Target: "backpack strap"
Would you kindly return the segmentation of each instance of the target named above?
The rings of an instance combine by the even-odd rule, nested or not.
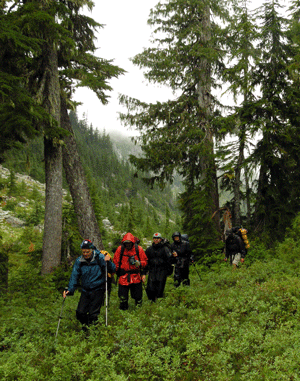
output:
[[[138,258],[139,262],[140,260],[138,245],[137,243],[133,244],[135,245],[136,254]]]

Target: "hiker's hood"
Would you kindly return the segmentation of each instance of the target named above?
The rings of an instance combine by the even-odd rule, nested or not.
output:
[[[136,241],[135,237],[129,232],[125,234],[122,240],[122,242],[129,241],[133,243],[137,242]]]

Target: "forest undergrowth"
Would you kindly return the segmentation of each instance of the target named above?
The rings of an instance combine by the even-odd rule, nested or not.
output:
[[[165,298],[155,303],[148,301],[144,292],[143,305],[138,310],[131,299],[128,312],[118,310],[117,286],[113,285],[108,314],[108,326],[105,325],[106,308],[102,306],[99,323],[85,333],[74,315],[80,293],[66,299],[63,309],[63,313],[56,341],[55,337],[63,299],[55,275],[41,277],[38,265],[25,254],[10,259],[9,291],[0,301],[0,380],[54,380],[112,380],[116,381],[151,380],[187,381],[192,380],[300,380],[300,325],[299,321],[300,301],[299,295],[300,283],[300,253],[296,220],[295,228],[284,241],[271,251],[267,251],[258,245],[251,250],[244,264],[235,271],[221,260],[209,269],[197,265],[190,268],[191,287],[174,288],[172,277],[168,277]]]

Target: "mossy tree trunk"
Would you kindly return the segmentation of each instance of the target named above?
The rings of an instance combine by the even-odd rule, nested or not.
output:
[[[79,155],[74,135],[67,110],[66,102],[62,97],[61,102],[61,127],[71,133],[64,139],[63,158],[63,165],[66,177],[74,205],[74,207],[77,217],[79,231],[83,239],[90,239],[98,249],[102,250],[104,248],[99,227],[94,210],[90,193],[86,179],[85,174]]]

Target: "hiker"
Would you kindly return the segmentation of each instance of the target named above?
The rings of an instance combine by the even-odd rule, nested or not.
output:
[[[76,313],[76,317],[83,325],[88,326],[93,323],[96,323],[102,305],[105,297],[106,277],[106,265],[108,272],[113,273],[115,272],[115,266],[107,252],[102,253],[96,249],[96,248],[90,240],[86,239],[81,244],[82,255],[76,259],[74,265],[67,290],[63,294],[64,299],[68,295],[73,295],[81,279],[81,294]]]
[[[231,265],[235,268],[239,265],[239,262],[244,262],[244,260],[246,253],[245,245],[243,240],[238,234],[238,228],[233,228],[225,231],[225,256],[224,260],[227,261],[229,257]]]
[[[119,308],[122,310],[128,310],[128,305],[129,291],[130,289],[131,296],[135,301],[135,306],[141,306],[142,302],[142,282],[145,282],[145,277],[144,270],[147,265],[147,257],[142,247],[137,244],[137,239],[129,232],[124,235],[121,245],[117,249],[114,256],[113,261],[116,267],[116,271],[119,278],[119,282],[118,295],[120,300],[120,304]]]
[[[189,271],[189,263],[192,258],[192,253],[190,247],[189,242],[181,239],[181,235],[179,231],[172,234],[173,243],[171,245],[172,254],[176,259],[175,265],[174,282],[175,287],[177,287],[181,284],[190,286]]]
[[[163,241],[163,239],[160,233],[153,233],[153,244],[146,249],[145,253],[148,259],[147,272],[148,270],[148,278],[146,290],[147,295],[149,300],[154,302],[158,298],[162,298],[168,274],[172,265],[173,257],[171,251]]]

